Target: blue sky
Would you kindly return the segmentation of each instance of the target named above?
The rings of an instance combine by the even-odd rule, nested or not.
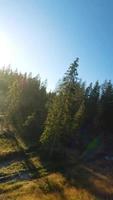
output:
[[[40,74],[42,80],[48,79],[48,89],[54,89],[58,80],[62,77],[70,63],[77,57],[80,57],[79,76],[88,83],[96,81],[98,79],[101,83],[106,79],[113,79],[113,0],[0,0],[0,38],[1,36],[0,44],[1,64],[5,64],[10,63],[14,69],[16,68],[22,72],[32,72],[33,75]],[[6,50],[6,63],[5,62],[4,53]]]

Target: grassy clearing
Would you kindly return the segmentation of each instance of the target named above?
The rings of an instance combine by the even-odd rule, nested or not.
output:
[[[106,181],[107,177],[104,179],[100,176],[101,175],[97,176],[93,172],[91,173],[84,168],[83,167],[79,167],[73,166],[72,168],[68,169],[67,170],[67,174],[64,175],[60,173],[56,172],[56,173],[50,172],[44,176],[43,172],[41,178],[36,178],[32,180],[25,180],[21,181],[17,180],[10,181],[6,183],[1,183],[0,186],[0,200],[39,200],[37,199],[44,200],[112,200],[113,198],[109,196],[113,195],[113,189],[111,180]],[[22,162],[21,164],[17,162],[15,165],[12,165],[12,170],[11,168],[9,169],[4,167],[5,172],[10,173],[8,172],[13,173],[13,167],[15,171],[22,170],[24,166],[21,166]],[[34,157],[30,159],[35,163],[37,170],[43,169],[43,166],[39,158]]]
[[[66,171],[61,173],[54,170],[52,164],[50,170],[48,163],[43,163],[37,154],[32,152],[27,155],[26,159],[18,161],[14,159],[8,163],[7,160],[3,160],[0,164],[0,176],[4,175],[7,176],[11,176],[16,173],[18,174],[24,171],[31,173],[31,176],[26,179],[24,178],[20,180],[18,177],[10,179],[4,183],[0,183],[0,200],[113,200],[113,174],[108,172],[111,168],[105,173],[105,168],[107,164],[105,163],[94,163],[88,166],[81,166],[81,165],[77,167],[77,163],[73,162],[74,160],[74,155],[71,159],[70,165],[66,166]],[[1,155],[6,154],[10,152],[19,151],[18,145],[13,137],[6,137],[6,135],[0,135],[0,151]],[[34,176],[32,180],[31,177],[34,171],[32,170],[36,170],[35,171],[34,175],[37,171],[38,176]],[[30,170],[31,167],[31,172]],[[104,176],[103,174],[104,171]]]

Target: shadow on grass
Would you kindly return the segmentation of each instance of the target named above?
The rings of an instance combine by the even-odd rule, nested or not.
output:
[[[32,156],[33,153],[35,153],[35,156],[40,157],[40,160],[43,167],[49,173],[56,172],[60,172],[66,179],[70,185],[75,187],[79,189],[85,189],[90,193],[94,195],[98,200],[113,200],[113,192],[109,188],[113,187],[110,185],[113,184],[104,180],[100,177],[96,176],[96,174],[91,173],[91,171],[84,167],[86,163],[83,163],[77,162],[73,164],[69,162],[67,162],[67,158],[65,157],[61,158],[60,155],[57,157],[54,156],[52,159],[48,158],[48,154],[46,157],[42,156],[40,149],[36,148],[31,148],[25,152],[20,146],[20,152],[16,152],[0,159],[3,161],[4,159],[8,161],[9,165],[11,160],[21,160],[21,159],[25,161],[26,169],[29,169],[24,171],[23,171],[7,176],[1,176],[0,181],[1,183],[5,183],[12,180],[20,180],[22,181],[27,179],[28,180],[34,179],[40,177],[41,177],[39,171],[36,167],[35,165],[30,158],[30,154]],[[92,180],[100,181],[101,184],[105,183],[103,187],[95,184]],[[63,196],[63,191],[61,196],[65,199]],[[17,145],[19,145],[18,143],[17,141]],[[98,168],[97,171],[98,173]]]
[[[4,175],[2,174],[1,178],[0,176],[0,183],[6,183],[10,181],[12,181],[16,180],[14,181],[19,180],[28,180],[29,179],[30,181],[31,178],[29,174],[29,171],[25,170],[23,171],[19,171],[21,172],[14,173],[10,175]]]
[[[78,166],[78,167],[74,169],[74,173],[72,168],[71,170],[70,168],[70,173],[68,168],[67,173],[64,174],[64,175],[73,187],[74,185],[75,187],[81,189],[79,188],[85,189],[92,194],[98,199],[107,200],[113,200],[113,190],[112,193],[109,189],[110,186],[111,188],[111,185],[109,185],[109,181],[107,184],[107,180],[104,186],[104,182],[106,181],[101,178],[95,176],[95,174],[89,173],[91,172],[87,170],[87,167],[86,169],[81,166]],[[100,182],[99,183],[99,184],[96,183]],[[107,186],[107,191],[106,189]]]
[[[97,173],[94,173],[86,167],[84,166],[88,164],[80,162],[76,162],[76,164],[70,164],[69,162],[63,161],[67,159],[60,159],[52,158],[51,161],[47,159],[45,159],[42,155],[41,157],[41,161],[43,165],[48,171],[49,173],[56,172],[60,172],[66,179],[70,186],[73,186],[78,189],[84,189],[88,191],[91,194],[98,200],[113,200],[113,184],[108,178],[104,179],[102,174],[100,172],[99,173],[97,168]],[[106,177],[106,173],[105,176]]]

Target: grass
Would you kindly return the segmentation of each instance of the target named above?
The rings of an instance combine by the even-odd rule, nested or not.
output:
[[[0,162],[0,176],[5,175],[11,176],[16,173],[18,174],[23,171],[27,172],[30,168],[29,167],[37,172],[38,176],[34,176],[31,180],[31,178],[24,179],[26,178],[21,179],[17,178],[10,179],[5,182],[0,183],[0,200],[112,200],[113,198],[113,180],[112,182],[113,175],[112,173],[108,174],[108,171],[105,175],[105,169],[106,163],[101,164],[101,168],[98,167],[98,163],[87,166],[76,166],[76,163],[72,162],[74,158],[71,158],[71,165],[65,166],[66,170],[62,173],[51,169],[48,167],[47,163],[43,163],[38,155],[30,153],[27,157],[27,159],[20,160],[12,160],[12,161],[2,160],[3,166]],[[13,137],[8,137],[4,134],[0,136],[0,151],[1,155],[6,154],[10,152],[19,151],[18,145]],[[101,173],[104,166],[104,175]],[[34,172],[31,172],[31,176],[32,174]],[[97,166],[97,168],[93,166]]]
[[[1,184],[0,189],[1,193],[0,198],[0,200],[38,200],[38,199],[43,200],[95,200],[97,199],[86,190],[84,189],[77,189],[69,184],[67,180],[59,173],[51,173],[53,174],[46,176],[48,177],[32,180],[33,181],[14,182],[5,184]]]
[[[24,161],[15,161],[17,162],[13,162],[8,165],[9,166],[1,167],[0,170],[0,174],[9,175],[16,173],[18,173],[27,169],[27,167]]]
[[[46,176],[48,174],[47,170],[43,165],[41,162],[39,157],[35,156],[31,157],[30,156],[30,160],[32,163],[36,168],[38,172],[40,177]]]
[[[5,183],[1,183],[0,186],[0,200],[36,200],[40,199],[41,200],[97,200],[97,198],[86,188],[82,187],[84,184],[83,179],[83,175],[79,180],[74,178],[74,177],[69,180],[67,177],[60,173],[56,172],[57,173],[50,172],[52,173],[49,173],[44,176],[44,173],[40,178],[36,178],[32,180],[25,180],[21,181],[17,180],[13,180]],[[17,163],[13,163],[6,167],[0,169],[2,170],[6,173],[12,173],[24,169],[24,167],[23,163],[15,162]],[[33,157],[35,158],[31,158],[31,159],[39,170],[44,168],[39,158]],[[70,175],[74,174],[71,168],[70,173]]]
[[[16,142],[14,138],[12,137],[7,137],[6,133],[2,133],[4,134],[0,134],[0,156],[3,156],[8,154],[11,153],[19,151],[19,147],[18,147]]]

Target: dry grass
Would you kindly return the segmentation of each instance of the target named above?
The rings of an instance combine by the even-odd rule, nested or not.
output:
[[[0,156],[3,156],[9,153],[13,153],[14,152],[19,151],[19,146],[18,148],[16,141],[12,138],[14,137],[9,137],[7,138],[5,134],[0,134]]]
[[[84,189],[78,189],[75,187],[70,185],[69,183],[64,176],[59,173],[52,173],[52,174],[42,178],[33,180],[31,181],[16,182],[4,184],[3,183],[0,192],[1,190],[0,200],[44,200],[95,200],[97,199],[86,190]]]
[[[63,174],[57,172],[55,173],[48,171],[44,166],[38,156],[34,155],[29,155],[29,162],[34,166],[38,173],[40,177],[30,180],[21,180],[17,179],[8,181],[5,183],[0,183],[0,200],[113,200],[113,198],[104,198],[103,194],[113,197],[113,174],[100,174],[103,167],[99,164],[100,168],[98,172],[98,167],[96,172],[94,166],[98,166],[97,162],[92,165],[85,167],[80,166],[77,168],[75,163],[71,161],[71,166],[68,166],[67,173]],[[11,175],[27,169],[27,164],[24,160],[22,161],[14,161],[7,164],[9,165],[3,166],[1,164],[0,174]],[[11,152],[18,151],[18,146],[13,138],[7,138],[0,135],[0,151],[1,155]],[[105,173],[105,167],[104,170]],[[105,165],[106,167],[106,162]],[[72,160],[73,161],[73,157]]]
[[[34,156],[33,157],[29,157],[31,158],[29,159],[35,167],[36,168],[38,172],[41,177],[44,176],[46,176],[48,173],[46,169],[46,167],[45,169],[41,162],[39,158],[40,157]]]
[[[22,171],[27,169],[27,167],[24,161],[15,161],[17,162],[13,162],[8,165],[5,167],[1,167],[0,170],[0,174],[9,175],[16,173],[18,173]]]

